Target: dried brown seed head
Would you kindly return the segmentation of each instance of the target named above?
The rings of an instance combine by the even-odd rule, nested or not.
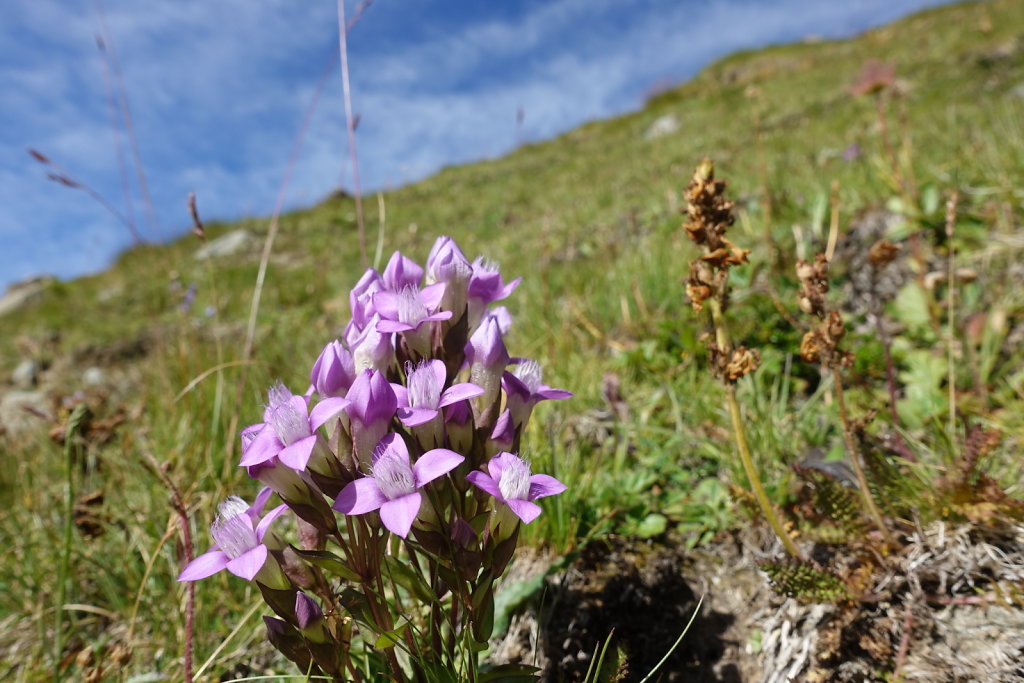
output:
[[[877,268],[882,267],[895,260],[901,250],[901,246],[893,243],[886,239],[881,239],[873,244],[869,251],[868,260],[871,265]]]
[[[800,355],[802,360],[809,363],[814,363],[819,361],[820,357],[820,351],[816,332],[810,331],[803,336],[800,346]]]

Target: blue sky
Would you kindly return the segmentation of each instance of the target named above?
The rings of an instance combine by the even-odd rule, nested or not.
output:
[[[385,0],[375,0],[348,38],[354,110],[361,115],[357,141],[363,190],[392,187],[422,178],[444,166],[504,154],[521,139],[544,140],[586,121],[637,109],[655,84],[685,80],[710,61],[736,50],[808,37],[848,37],[941,0]],[[189,227],[185,196],[195,190],[205,220],[271,213],[299,122],[338,41],[335,0],[102,0],[102,15],[119,62],[158,227],[148,222],[133,171],[129,167],[132,211],[143,237],[151,241],[178,236]],[[116,147],[131,161],[125,138],[115,139],[97,35],[103,30],[97,0],[12,0],[0,25],[0,234],[6,249],[0,264],[0,290],[13,281],[44,272],[66,278],[104,269],[131,240],[128,229],[84,193],[56,185],[25,151],[35,147],[126,213]],[[289,189],[287,206],[309,205],[350,180],[339,74],[335,70],[313,119]],[[524,113],[522,130],[517,132],[516,111]]]

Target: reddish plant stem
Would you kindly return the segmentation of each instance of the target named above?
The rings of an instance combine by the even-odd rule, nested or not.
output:
[[[122,193],[129,228],[136,246],[142,242],[137,230],[135,222],[132,199],[121,141],[121,132],[118,125],[117,108],[111,82],[109,58],[103,38],[97,34],[96,38],[97,46],[102,55],[104,90],[107,101],[111,127],[114,139],[115,151],[119,174]]]
[[[172,504],[179,517],[182,533],[186,563],[190,563],[193,559],[193,546],[187,509],[180,491],[154,456],[149,453],[144,453],[154,471],[171,492]],[[187,683],[192,683],[193,679],[192,667],[194,627],[195,583],[189,580],[186,587],[187,595],[185,615],[185,625],[183,663],[183,680]]]
[[[138,144],[128,103],[123,78],[112,37],[107,24],[105,14],[101,0],[94,0],[101,27],[102,34],[115,84],[117,88],[118,100],[127,138],[131,149],[140,190],[146,209],[147,215],[157,239],[161,238],[157,214],[149,192]]]
[[[900,672],[905,662],[909,647],[912,633],[913,621],[913,617],[912,602],[906,608],[902,625],[902,629],[901,638],[893,670],[893,680],[897,681],[902,680]]]

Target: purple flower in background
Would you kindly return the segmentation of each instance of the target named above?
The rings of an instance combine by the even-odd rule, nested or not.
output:
[[[253,580],[267,562],[268,549],[263,540],[271,523],[287,509],[286,504],[276,507],[260,520],[259,514],[272,493],[270,488],[264,488],[258,495],[252,506],[247,505],[240,497],[231,496],[219,505],[217,517],[209,529],[216,544],[187,565],[178,577],[177,581],[194,581],[208,577],[224,569],[246,580]]]
[[[407,387],[399,385],[392,385],[398,401],[398,417],[406,427],[413,427],[426,423],[439,415],[440,408],[481,395],[484,389],[472,383],[458,383],[445,390],[446,372],[444,363],[439,360],[423,361],[414,368],[407,363]]]
[[[528,463],[512,453],[500,452],[487,463],[487,473],[480,471],[470,472],[466,477],[467,481],[494,497],[500,503],[504,503],[525,524],[531,523],[541,512],[541,507],[532,501],[539,498],[559,494],[566,490],[566,486],[550,475],[539,474],[533,475]]]
[[[517,287],[523,278],[517,278],[509,283],[505,284],[496,264],[479,256],[472,264],[472,274],[469,280],[468,289],[468,302],[469,329],[474,329],[480,322],[487,306],[493,302],[507,298]]]
[[[345,410],[351,419],[353,440],[356,456],[359,462],[365,465],[369,463],[370,457],[385,434],[398,407],[397,398],[391,385],[382,373],[374,370],[365,370],[354,381],[347,395],[349,402]]]
[[[382,523],[388,530],[402,538],[406,538],[422,504],[422,495],[419,490],[428,483],[448,473],[465,460],[461,455],[446,449],[436,449],[427,451],[412,465],[406,444],[397,434],[391,433],[382,440],[374,452],[371,475],[350,482],[340,493],[333,507],[344,514],[359,515],[379,509]]]
[[[860,147],[857,143],[853,143],[844,150],[842,157],[844,161],[849,162],[857,160],[861,157],[861,151]]]
[[[280,382],[268,391],[269,403],[264,412],[264,425],[254,425],[243,430],[243,452],[240,465],[247,467],[264,462],[275,456],[283,463],[299,471],[304,470],[311,456],[317,441],[316,429],[343,411],[349,402],[347,398],[331,397],[322,400],[309,412],[306,397],[294,395]]]
[[[190,311],[195,301],[197,293],[197,284],[193,282],[188,287],[179,306],[179,310],[184,313]]]
[[[355,363],[352,355],[339,340],[334,340],[325,347],[312,368],[310,379],[311,384],[310,391],[315,391],[320,396],[325,398],[345,395],[355,378]]]
[[[534,360],[523,360],[510,371],[503,372],[502,384],[508,397],[507,405],[512,415],[513,422],[518,430],[528,420],[534,406],[542,400],[558,400],[570,398],[574,395],[566,390],[552,388],[542,382],[542,371],[540,365]]]
[[[391,257],[385,269],[382,277],[385,289],[392,292],[399,292],[408,287],[418,289],[422,281],[424,272],[422,268],[410,259],[395,251]]]

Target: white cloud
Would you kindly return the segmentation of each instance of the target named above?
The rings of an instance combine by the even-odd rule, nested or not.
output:
[[[850,2],[722,0],[700,3],[671,0],[547,0],[516,16],[516,5],[502,6],[501,18],[463,19],[456,5],[441,0],[380,0],[370,8],[350,40],[354,107],[361,115],[359,147],[364,188],[388,186],[420,178],[444,165],[504,153],[516,142],[515,111],[523,107],[528,139],[552,136],[582,122],[634,108],[655,80],[684,78],[712,58],[738,48],[795,39],[809,33],[843,35],[935,2],[930,0],[857,0]],[[188,225],[183,199],[193,189],[207,218],[270,212],[298,126],[326,60],[336,45],[335,3],[286,0],[181,0],[171,3],[105,0],[105,17],[119,58],[141,153],[165,236]],[[46,182],[43,170],[24,153],[25,146],[39,147],[118,205],[122,197],[100,59],[93,40],[100,26],[91,4],[68,0],[23,0],[0,25],[0,85],[6,92],[0,120],[0,235],[18,257],[0,265],[0,285],[35,270],[70,275],[95,269],[129,241],[128,232],[83,195]],[[313,119],[289,196],[307,204],[349,178],[339,77],[335,72]],[[429,32],[409,18],[429,11]],[[76,246],[87,232],[91,247],[85,252]],[[136,196],[136,217],[144,215]]]

